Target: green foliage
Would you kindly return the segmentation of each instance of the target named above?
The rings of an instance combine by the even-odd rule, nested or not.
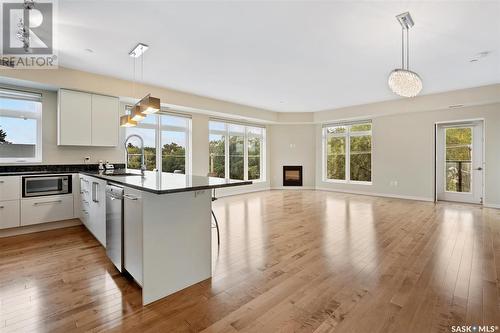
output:
[[[244,179],[244,136],[229,136],[229,175],[231,179]],[[209,143],[209,155],[210,153],[209,168],[210,174],[221,178],[225,178],[225,139],[222,135],[219,140],[212,139]],[[260,179],[261,139],[249,137],[248,142],[248,180]]]
[[[446,190],[453,192],[470,192],[471,178],[472,138],[473,133],[471,128],[448,128],[445,130],[446,142]]]
[[[350,180],[359,181],[371,181],[371,135],[367,135],[363,136],[349,136],[350,144]],[[346,180],[346,136],[330,136],[327,141],[327,179]],[[371,124],[351,125],[351,133],[355,127],[356,131],[366,131],[371,129]],[[339,133],[337,130],[332,133]]]
[[[6,140],[7,134],[4,130],[0,129],[0,144],[6,144],[11,143]]]
[[[162,148],[162,172],[173,172],[179,170],[183,173],[185,173],[185,148],[175,143],[168,144],[165,144]],[[127,167],[133,169],[140,169],[141,161],[141,154],[140,147],[135,146],[130,142],[127,147],[129,158]],[[155,147],[145,147],[145,162],[147,170],[154,170],[156,167],[156,151]]]

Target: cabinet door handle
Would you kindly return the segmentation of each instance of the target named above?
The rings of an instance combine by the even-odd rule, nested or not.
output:
[[[5,206],[0,206],[0,209],[3,209],[4,207]]]
[[[63,201],[61,200],[53,200],[53,201],[37,202],[36,201],[33,205],[35,206],[47,204],[56,203],[60,203]]]
[[[2,180],[0,180],[0,184],[3,184],[5,182]]]
[[[97,195],[99,183],[95,182],[92,182],[92,201],[96,203],[100,202],[97,199]]]
[[[130,200],[134,200],[134,201],[139,199],[139,198],[128,194],[124,194],[123,197]]]

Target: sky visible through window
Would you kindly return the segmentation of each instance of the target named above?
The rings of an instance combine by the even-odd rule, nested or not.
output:
[[[40,110],[40,103],[31,101],[20,100],[5,98],[0,98],[0,128],[7,133],[5,140],[11,143],[20,144],[36,144],[37,138],[37,123],[35,119],[30,119],[31,117],[38,118]],[[17,112],[19,111],[19,117],[13,116],[12,111]],[[7,111],[10,115],[7,116]]]

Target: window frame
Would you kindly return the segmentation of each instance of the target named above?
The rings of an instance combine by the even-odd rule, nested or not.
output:
[[[24,118],[36,120],[36,130],[35,157],[30,158],[12,157],[0,157],[0,164],[39,164],[43,162],[42,150],[43,142],[43,109],[42,94],[13,90],[12,89],[12,94],[16,94],[18,96],[22,96],[25,94],[29,94],[28,98],[17,97],[10,98],[7,96],[0,96],[0,99],[4,98],[7,99],[15,99],[23,101],[39,103],[38,117],[33,117],[34,112],[21,111],[12,109],[4,109],[0,108],[0,117],[7,117],[10,115],[16,118]],[[40,96],[35,100],[33,96]]]
[[[162,131],[171,131],[184,132],[186,137],[185,158],[185,174],[191,174],[192,166],[191,146],[192,128],[192,118],[186,115],[162,111],[160,111],[148,116],[152,116],[156,119],[154,124],[139,122],[134,128],[151,129],[155,131],[156,161],[155,159],[156,166],[155,170],[160,173],[163,173],[162,148]],[[187,125],[186,127],[162,124],[161,119],[162,115],[177,117],[182,118],[187,120]],[[127,151],[125,148],[125,160],[126,166],[128,169]],[[127,132],[125,128],[125,133]]]
[[[344,184],[367,185],[373,185],[373,122],[370,120],[363,120],[365,121],[360,121],[344,123],[334,123],[324,124],[322,130],[322,154],[323,158],[322,169],[322,178],[323,182]],[[369,135],[371,139],[370,152],[370,181],[365,181],[351,180],[350,170],[351,152],[350,146],[351,144],[351,137],[356,137],[367,136]],[[344,179],[332,179],[328,178],[328,134],[328,128],[336,127],[345,125],[346,129],[345,133],[332,133],[330,136],[345,138],[345,175]],[[358,131],[352,132],[350,128],[354,125],[368,124],[372,125],[370,131]]]
[[[210,143],[210,135],[220,135],[224,137],[224,162],[225,160],[224,168],[225,178],[235,180],[229,177],[230,175],[230,156],[229,152],[230,136],[237,136],[243,134],[244,141],[243,142],[243,181],[251,181],[254,183],[266,182],[266,167],[265,169],[266,161],[266,127],[254,124],[249,124],[225,121],[217,119],[210,119],[208,124],[209,128],[209,133],[208,140]],[[260,171],[260,179],[248,179],[248,138],[261,138],[260,149],[260,159],[259,163]],[[212,122],[222,124],[224,125],[224,129],[210,129],[210,123]],[[230,131],[230,125],[243,126],[243,132]],[[258,128],[262,129],[262,134],[259,135],[249,132],[249,128]],[[209,159],[210,157],[210,151],[209,153]]]

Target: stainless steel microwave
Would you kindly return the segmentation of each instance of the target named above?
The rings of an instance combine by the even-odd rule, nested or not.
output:
[[[22,188],[23,190],[23,197],[31,197],[53,195],[66,194],[71,193],[72,187],[72,175],[51,175],[49,176],[23,176]]]

